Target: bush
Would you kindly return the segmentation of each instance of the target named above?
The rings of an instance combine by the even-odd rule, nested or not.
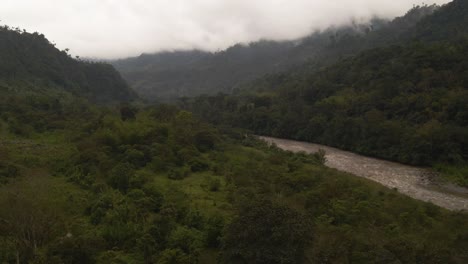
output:
[[[3,178],[13,178],[19,175],[19,168],[15,165],[11,163],[6,163],[0,162],[0,179]]]
[[[161,253],[159,258],[157,262],[159,264],[190,264],[194,261],[190,261],[190,257],[182,251],[179,249],[166,249]]]
[[[130,184],[130,180],[132,177],[134,173],[133,169],[131,165],[127,163],[122,163],[124,164],[119,164],[112,169],[109,176],[108,177],[108,184],[112,187],[124,193],[126,193],[129,188]]]
[[[124,221],[120,221],[112,221],[111,223],[107,223],[103,226],[101,235],[105,240],[107,242],[107,246],[110,247],[123,246],[128,245],[135,242],[136,237],[139,235],[136,231],[136,226],[129,222],[125,223]]]
[[[223,217],[219,215],[214,215],[216,216],[209,217],[207,220],[205,225],[206,239],[207,246],[213,248],[217,248],[221,245],[222,233],[225,224],[224,221]]]
[[[208,187],[209,191],[214,192],[216,192],[220,190],[221,186],[221,181],[217,178],[210,177],[208,180]]]
[[[95,178],[89,173],[87,173],[85,169],[84,170],[82,166],[74,166],[68,173],[69,180],[81,186],[82,187],[87,188],[93,185]]]
[[[204,160],[200,158],[195,158],[189,162],[190,166],[192,172],[199,172],[208,170],[210,166],[209,163]]]
[[[56,261],[56,263],[95,263],[95,258],[100,249],[102,250],[104,242],[97,238],[93,237],[75,237],[72,236],[59,239],[50,245],[47,251],[47,263],[55,263],[50,260],[54,259],[55,260],[60,259],[60,261]]]
[[[212,131],[200,131],[195,135],[194,140],[195,145],[199,151],[204,152],[214,149],[216,142],[219,140],[216,133]]]
[[[190,171],[191,171],[187,166],[180,168],[175,168],[170,170],[168,174],[168,178],[170,179],[177,180],[181,180],[188,177],[190,175]]]
[[[148,186],[150,187],[145,187],[143,190],[148,198],[150,199],[151,205],[150,207],[153,212],[159,212],[164,202],[164,197],[160,191],[160,190],[153,186]]]
[[[227,263],[233,260],[241,260],[242,263],[302,263],[306,244],[310,241],[311,235],[310,221],[300,213],[286,206],[275,204],[266,200],[261,201],[255,201],[245,207],[240,211],[238,216],[229,224],[225,230],[224,239],[224,257]]]
[[[166,171],[168,166],[167,162],[165,160],[158,156],[154,156],[152,159],[152,161],[150,162],[148,167],[153,171],[156,172],[161,172]]]
[[[134,149],[127,149],[124,154],[125,156],[124,160],[129,163],[136,167],[141,167],[145,166],[146,162],[145,154],[142,152],[138,150]]]
[[[192,254],[197,255],[204,245],[203,233],[198,230],[185,227],[179,226],[172,232],[169,238],[169,245],[173,248],[177,248],[181,250],[187,254]]]

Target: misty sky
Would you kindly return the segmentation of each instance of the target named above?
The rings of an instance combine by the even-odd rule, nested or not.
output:
[[[134,56],[139,54],[166,50],[195,48],[214,51],[225,48],[239,42],[248,42],[262,39],[272,39],[279,40],[299,38],[317,29],[322,29],[331,25],[338,25],[348,22],[351,18],[366,19],[374,15],[389,18],[402,15],[415,4],[424,3],[419,0],[1,0],[0,16],[1,24],[23,28],[31,32],[37,31],[44,34],[61,49],[69,48],[72,54],[89,57],[112,58]],[[450,0],[425,0],[429,4],[435,3],[442,4]]]

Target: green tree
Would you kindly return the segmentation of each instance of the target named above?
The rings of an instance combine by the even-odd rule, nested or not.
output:
[[[223,240],[223,253],[224,259],[228,262],[242,261],[245,263],[271,264],[278,263],[302,263],[304,256],[304,248],[311,240],[312,235],[309,221],[300,213],[286,206],[277,204],[266,200],[260,200],[244,207],[239,214],[226,228]]]
[[[134,171],[131,165],[127,163],[123,163],[116,165],[110,172],[108,177],[108,181],[109,185],[116,189],[122,191],[120,192],[126,193],[130,185],[130,180],[134,173]]]

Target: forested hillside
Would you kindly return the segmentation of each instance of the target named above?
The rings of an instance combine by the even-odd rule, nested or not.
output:
[[[136,98],[136,94],[132,91],[116,70],[110,64],[86,62],[71,58],[66,51],[60,51],[41,34],[22,31],[18,29],[11,29],[5,26],[0,28],[0,89],[16,92],[36,92],[53,89],[68,92],[88,99],[94,102],[105,103],[112,102],[129,101]]]
[[[465,213],[453,212],[403,196],[397,192],[360,178],[326,168],[322,153],[310,155],[288,153],[245,136],[245,132],[227,129],[220,130],[172,106],[145,107],[123,106],[116,108],[97,108],[85,102],[71,98],[65,106],[49,106],[24,99],[2,104],[2,115],[16,119],[23,125],[30,120],[42,120],[46,125],[32,123],[28,134],[24,129],[2,125],[0,144],[0,261],[4,263],[232,263],[320,263],[325,262],[396,263],[466,263],[468,256],[466,251],[468,223]]]
[[[389,21],[376,18],[365,24],[353,22],[346,26],[333,27],[321,32],[316,32],[305,38],[293,41],[278,42],[265,40],[248,44],[238,44],[224,51],[213,53],[198,51],[180,51],[160,53],[152,55],[144,54],[139,57],[115,61],[113,64],[136,91],[143,97],[150,100],[165,100],[185,96],[194,96],[202,94],[215,94],[219,92],[224,92],[228,93],[248,82],[266,74],[282,72],[309,61],[313,63],[315,68],[333,63],[339,59],[355,54],[359,51],[400,42],[413,35],[408,33],[418,21],[437,10],[438,6],[418,6],[409,11],[405,16]]]
[[[436,166],[460,185],[468,186],[468,37],[462,24],[466,20],[468,1],[457,0],[433,13],[436,7],[415,8],[405,16],[390,23],[375,20],[373,29],[370,25],[339,29],[333,32],[349,32],[330,38],[329,33],[319,33],[299,43],[258,42],[248,47],[237,46],[215,55],[197,51],[151,55],[128,61],[127,69],[158,69],[163,88],[176,83],[185,90],[194,77],[180,78],[180,67],[199,78],[206,73],[223,78],[230,70],[234,86],[253,68],[242,69],[254,58],[272,66],[285,47],[302,59],[308,51],[295,48],[317,45],[330,55],[281,74],[273,74],[244,86],[232,95],[222,94],[181,99],[178,105],[127,102],[137,97],[109,64],[84,62],[70,58],[66,51],[58,51],[42,34],[22,32],[4,27],[0,29],[0,263],[35,264],[204,264],[395,263],[468,264],[468,219],[466,211],[452,211],[402,195],[396,188],[390,189],[367,179],[326,167],[326,157],[323,150],[311,154],[287,152],[259,140],[253,133],[312,141],[411,164]],[[200,84],[219,85],[218,81],[200,79]],[[441,27],[429,34],[427,29]],[[228,64],[231,56],[239,59]]]
[[[449,39],[453,39],[466,37],[468,30],[466,26],[468,22],[468,2],[464,0],[454,0],[448,4],[444,5],[440,10],[432,15],[427,17],[422,20],[412,32],[412,37],[421,41],[443,41]]]
[[[468,34],[459,27],[453,31],[449,25],[458,25],[465,21],[468,10],[466,1],[455,1],[426,19],[413,32],[424,32],[425,27],[438,28],[441,17],[445,18],[447,30],[434,31],[431,38],[445,41],[425,42],[419,41],[366,51],[355,57],[346,59],[316,72],[313,64],[285,74],[273,75],[256,81],[236,96],[201,97],[193,102],[192,106],[199,115],[213,122],[225,123],[250,129],[259,134],[316,142],[378,157],[417,165],[454,164],[464,167],[468,159]],[[458,184],[468,185],[465,168],[455,173]],[[435,32],[442,32],[439,37]]]

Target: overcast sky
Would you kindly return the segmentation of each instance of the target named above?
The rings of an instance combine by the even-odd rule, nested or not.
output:
[[[248,42],[262,39],[293,39],[306,35],[314,30],[345,23],[352,18],[366,19],[374,15],[389,18],[402,15],[415,4],[422,4],[422,0],[1,0],[0,15],[0,23],[23,28],[31,32],[37,31],[42,33],[60,49],[70,48],[72,54],[89,57],[110,58],[125,57],[164,50],[199,48],[212,51],[222,49],[239,42]],[[429,4],[436,3],[441,4],[450,0],[424,0]]]

